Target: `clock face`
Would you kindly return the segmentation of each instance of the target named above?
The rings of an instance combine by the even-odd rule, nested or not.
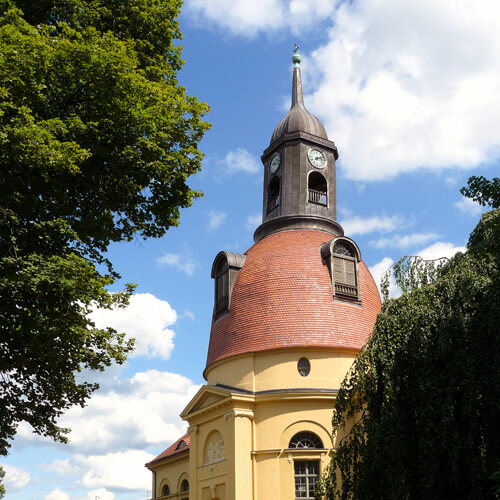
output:
[[[273,157],[270,163],[270,173],[273,174],[277,171],[280,165],[280,154],[278,153],[276,153]]]
[[[318,168],[322,168],[326,166],[326,158],[324,154],[320,151],[316,149],[310,149],[308,153],[308,157],[310,162],[314,167]]]

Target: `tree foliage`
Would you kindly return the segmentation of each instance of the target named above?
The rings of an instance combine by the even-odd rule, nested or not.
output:
[[[413,257],[402,259],[396,267],[395,277],[403,292],[399,298],[385,300],[372,335],[343,382],[334,410],[333,427],[337,440],[336,452],[321,483],[321,489],[328,499],[487,499],[500,497],[500,362],[500,208],[484,214],[470,236],[466,253],[454,255],[451,260],[430,264]],[[493,196],[488,203],[499,203],[500,197]]]
[[[465,196],[474,200],[483,206],[489,206],[495,209],[500,207],[500,178],[496,177],[491,180],[489,180],[482,176],[473,176],[469,178],[466,187],[461,188],[460,192]]]
[[[202,119],[208,108],[178,84],[177,74],[183,63],[176,40],[182,36],[176,19],[182,2],[175,0],[0,0],[0,439],[0,454],[5,454],[20,421],[28,422],[36,432],[64,442],[67,430],[57,427],[57,417],[71,405],[83,405],[97,385],[85,382],[79,373],[86,369],[101,370],[115,362],[122,363],[133,344],[113,329],[98,329],[87,319],[90,309],[126,305],[132,286],[122,293],[110,294],[108,288],[119,276],[104,255],[110,243],[139,238],[159,237],[179,221],[179,208],[189,206],[200,193],[190,190],[186,179],[200,169],[202,156],[197,146],[208,126]]]

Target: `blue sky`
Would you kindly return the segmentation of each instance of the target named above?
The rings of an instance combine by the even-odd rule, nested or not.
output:
[[[202,383],[213,303],[213,284],[209,274],[214,256],[221,250],[242,252],[251,246],[253,232],[260,220],[262,197],[261,152],[267,147],[273,130],[290,105],[292,44],[299,43],[303,57],[302,70],[306,107],[320,118],[341,153],[337,166],[339,222],[361,248],[362,256],[376,278],[403,254],[418,254],[431,258],[450,255],[463,247],[482,210],[458,193],[470,175],[498,176],[500,150],[500,34],[496,25],[500,10],[496,0],[420,0],[354,0],[347,2],[324,0],[187,0],[181,16],[185,65],[179,79],[190,93],[211,104],[208,119],[213,125],[200,146],[205,155],[202,172],[191,179],[191,186],[204,192],[204,197],[182,212],[180,227],[171,229],[162,240],[137,241],[112,247],[109,256],[124,278],[117,288],[130,281],[139,285],[127,311],[110,313],[96,311],[95,321],[125,330],[137,339],[137,350],[125,365],[91,377],[102,384],[85,409],[72,409],[60,422],[73,429],[70,445],[59,445],[32,435],[28,428],[21,427],[9,456],[4,459],[8,500],[141,499],[150,495],[150,475],[142,466],[181,435],[187,427],[177,416]]]

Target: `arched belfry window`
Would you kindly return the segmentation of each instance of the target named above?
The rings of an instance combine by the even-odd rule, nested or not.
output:
[[[161,495],[163,496],[167,496],[170,495],[170,489],[168,485],[164,485],[161,491]]]
[[[211,275],[215,280],[214,295],[214,315],[215,320],[230,309],[231,296],[237,274],[242,267],[246,259],[245,255],[222,251],[214,258]]]
[[[324,176],[318,172],[314,171],[310,173],[308,180],[308,201],[311,203],[324,206],[328,206],[328,195],[327,197],[328,189],[327,182]]]
[[[280,203],[280,178],[277,176],[273,176],[269,184],[268,193],[268,203],[267,212],[269,213],[273,211],[279,207]]]
[[[358,267],[360,256],[359,250],[353,241],[345,237],[339,237],[322,245],[321,250],[321,255],[327,262],[331,274],[333,293],[334,296],[359,300],[360,298]]]

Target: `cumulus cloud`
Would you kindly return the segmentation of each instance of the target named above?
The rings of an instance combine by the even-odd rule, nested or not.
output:
[[[118,488],[124,490],[145,490],[151,485],[151,473],[143,465],[153,459],[154,455],[138,450],[130,450],[123,452],[109,453],[105,455],[88,456],[76,455],[71,459],[82,468],[87,470],[80,481],[82,485],[88,488]]]
[[[66,493],[58,488],[53,489],[51,492],[44,496],[44,500],[70,500],[70,496]]]
[[[244,172],[252,174],[260,172],[262,167],[256,157],[243,148],[238,148],[235,150],[229,151],[220,163],[228,173],[233,173]],[[253,4],[249,3],[248,4],[253,9]]]
[[[462,213],[472,216],[476,216],[482,213],[485,209],[481,205],[469,198],[464,197],[459,201],[455,203],[455,207]]]
[[[339,145],[344,171],[350,179],[377,180],[390,178],[402,172],[409,172],[417,169],[470,168],[492,161],[500,156],[500,140],[496,131],[500,128],[500,33],[496,21],[500,16],[500,4],[495,0],[452,2],[445,0],[359,0],[342,3],[334,15],[334,22],[328,33],[328,42],[313,52],[307,69],[310,74],[319,75],[317,87],[307,100],[309,107],[323,119],[331,136]]]
[[[344,229],[346,235],[351,236],[358,234],[365,234],[373,232],[390,232],[402,227],[403,222],[402,218],[398,216],[380,216],[364,217],[348,215],[341,223]]]
[[[136,373],[132,378],[117,378],[106,382],[89,400],[85,408],[73,407],[62,416],[59,423],[63,427],[68,427],[72,429],[69,435],[69,444],[64,447],[73,453],[98,455],[117,452],[126,449],[142,450],[151,446],[162,449],[185,433],[185,424],[178,416],[199,388],[188,378],[178,374],[153,370]],[[79,473],[75,466],[79,465],[71,459],[63,460],[58,459],[45,467],[63,475]],[[25,426],[19,426],[18,438],[33,445],[47,445],[46,440],[34,434]]]
[[[413,233],[406,235],[394,235],[390,237],[386,237],[371,241],[370,244],[377,248],[409,248],[427,243],[440,237],[439,233],[429,232],[427,233]]]
[[[332,0],[254,0],[250,2],[246,0],[186,0],[186,7],[193,18],[206,25],[207,21],[211,25],[224,28],[234,35],[240,35],[251,38],[261,33],[276,32],[288,27],[293,33],[304,32],[322,21],[334,11],[336,2]]]
[[[171,253],[167,253],[157,259],[157,263],[161,265],[166,265],[174,267],[181,271],[189,276],[192,276],[199,264],[191,258],[187,256],[179,254]]]
[[[125,308],[116,308],[111,310],[97,309],[90,316],[95,323],[97,327],[103,328],[108,326],[127,333],[127,336],[136,338],[136,350],[128,356],[133,357],[141,355],[149,357],[157,357],[167,360],[174,346],[173,342],[174,332],[168,328],[176,322],[177,316],[176,312],[168,303],[148,293],[137,293],[131,297],[129,306]]]
[[[3,483],[8,491],[16,491],[21,489],[29,483],[30,479],[30,474],[23,469],[3,463],[1,465],[5,473]]]
[[[216,229],[221,226],[224,222],[227,216],[226,212],[221,211],[211,210],[208,214],[208,225],[207,229],[208,231],[212,231]]]
[[[457,246],[451,243],[447,242],[436,242],[436,243],[420,250],[415,254],[426,260],[438,259],[443,257],[450,258],[458,252],[465,252],[466,248],[463,246]]]

